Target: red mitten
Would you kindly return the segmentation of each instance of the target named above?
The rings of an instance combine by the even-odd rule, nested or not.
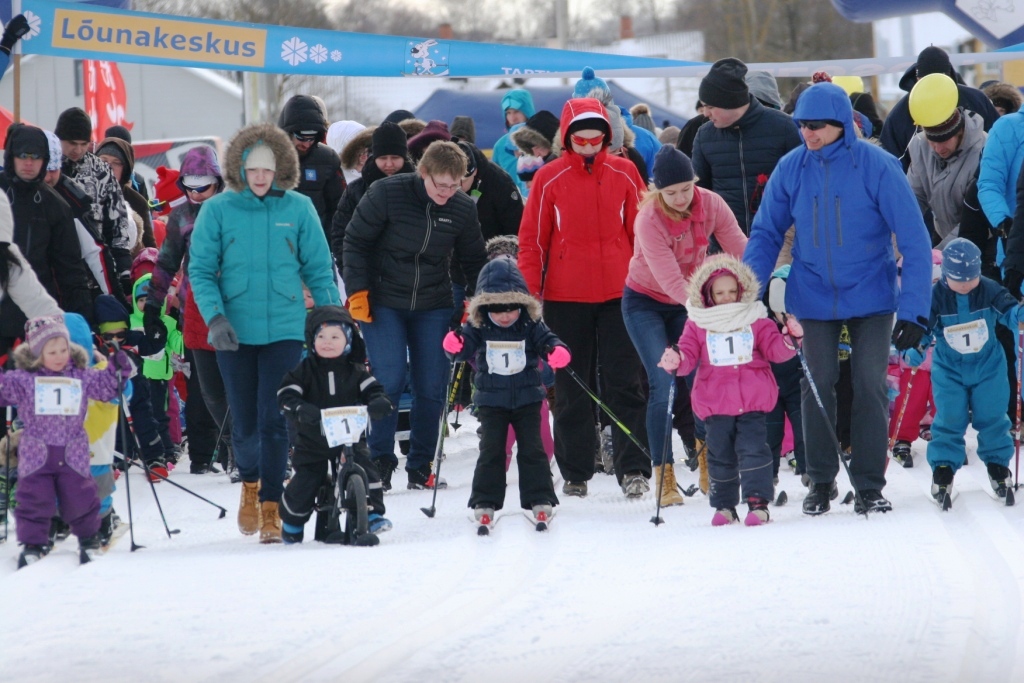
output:
[[[444,350],[448,353],[453,354],[457,354],[463,349],[464,343],[463,339],[453,331],[449,331],[444,338],[442,345]]]
[[[571,355],[566,347],[562,346],[556,346],[549,352],[547,360],[548,364],[554,369],[559,369],[568,365],[571,359]]]

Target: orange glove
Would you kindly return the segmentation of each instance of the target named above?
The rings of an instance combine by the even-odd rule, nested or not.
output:
[[[370,305],[368,299],[368,290],[361,290],[350,295],[348,299],[347,306],[352,318],[360,322],[372,323],[373,319],[370,310]]]

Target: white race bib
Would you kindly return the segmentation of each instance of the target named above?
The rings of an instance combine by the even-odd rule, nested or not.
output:
[[[77,415],[80,411],[82,396],[82,385],[81,380],[67,377],[36,377],[35,382],[35,414],[40,415],[52,415],[72,416]]]
[[[508,376],[521,372],[526,366],[525,340],[521,341],[486,341],[486,359],[488,367],[488,371],[494,374]]]
[[[979,352],[987,342],[989,338],[988,326],[985,320],[980,319],[974,321],[944,328],[944,337],[949,346],[961,354],[973,354]]]
[[[706,336],[709,358],[712,365],[717,366],[731,366],[745,364],[752,361],[753,353],[754,338],[751,325],[737,330],[724,333],[708,332]]]
[[[345,406],[321,410],[321,420],[324,433],[329,447],[334,447],[358,443],[368,423],[367,408],[363,406]]]

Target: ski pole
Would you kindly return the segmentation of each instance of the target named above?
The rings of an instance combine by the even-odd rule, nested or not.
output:
[[[216,508],[220,511],[218,518],[225,518],[227,510],[221,506],[169,478],[162,475],[152,470],[148,470],[148,473],[197,498]],[[121,460],[126,464],[126,469],[131,466],[142,467],[139,463],[131,459],[121,457]],[[172,530],[172,533],[179,533],[181,530]]]
[[[564,368],[569,374],[591,398],[598,406],[647,457],[651,458],[650,452],[616,416],[611,410],[586,384],[570,366],[566,365]]]
[[[461,387],[461,382],[466,366],[466,362],[464,361],[458,364],[458,369],[454,383],[449,394],[449,405],[453,405],[456,397]],[[458,428],[461,426],[459,422],[461,411],[456,410],[456,415],[455,422],[451,425],[454,432],[457,432]]]
[[[838,457],[850,480],[854,493],[856,501],[860,506],[866,519],[868,514],[859,490],[852,476],[847,459],[836,434],[834,425],[825,408],[805,357],[802,346],[802,340],[796,340],[787,331],[787,335],[793,343],[809,386],[826,425]]]
[[[907,384],[901,407],[897,417],[893,432],[889,440],[888,447],[889,451],[892,451],[898,436],[909,400],[912,389],[914,379],[919,368],[914,366],[911,371]]]
[[[452,390],[455,379],[456,367],[456,362],[450,361],[450,376],[445,395],[448,400],[443,408],[440,418],[438,438],[435,450],[434,462],[436,463],[436,469],[434,475],[434,482],[431,506],[428,508],[421,508],[421,511],[430,518],[434,518],[436,511],[436,500],[438,484],[440,479],[441,455],[443,447],[447,413],[450,405],[450,398],[453,394]]]
[[[673,372],[672,380],[669,388],[666,431],[658,484],[657,491],[657,503],[655,516],[649,521],[657,526],[664,522],[660,517],[660,512],[665,473],[668,463],[668,459],[670,452],[672,430],[671,425],[672,411],[676,389],[675,377]]]
[[[139,545],[135,542],[130,487],[130,476],[128,472],[129,467],[125,466],[125,477],[126,495],[128,511],[128,518],[131,552],[144,548],[144,546]],[[119,412],[119,427],[121,438],[121,450],[126,452],[128,444],[126,426],[127,422],[124,416],[124,414]],[[126,402],[124,391],[124,378],[122,374],[122,368],[118,366],[117,374],[118,382],[118,395],[122,404]],[[122,459],[127,463],[127,461],[122,455]],[[115,349],[118,347],[115,342]]]
[[[216,463],[219,458],[219,452],[226,426],[229,422],[230,410],[230,406],[228,406],[218,432],[217,440],[215,446],[211,459],[211,463]]]
[[[1018,336],[1018,347],[1017,351],[1018,365],[1016,400],[1015,441],[1015,458],[1014,491],[1018,488],[1019,469],[1021,440],[1022,398],[1021,393],[1024,382],[1024,323],[1019,323]]]
[[[121,405],[127,424],[146,474],[152,491],[166,532],[169,538],[174,534],[180,533],[180,529],[170,529],[161,505],[156,489],[153,477],[154,473],[142,457],[141,450],[141,446],[134,428],[133,418],[127,400],[122,396]],[[126,481],[129,475],[127,465],[129,461],[125,458],[126,466]],[[160,478],[166,480],[166,478]]]

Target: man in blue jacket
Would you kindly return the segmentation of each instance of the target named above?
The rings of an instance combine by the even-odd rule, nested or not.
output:
[[[849,328],[853,356],[852,477],[859,494],[858,511],[889,511],[892,505],[883,497],[887,444],[888,401],[885,379],[890,335],[898,350],[916,346],[926,331],[930,309],[931,273],[930,241],[918,204],[897,160],[883,150],[856,137],[851,103],[842,88],[830,83],[818,83],[801,94],[794,115],[806,144],[783,157],[768,183],[744,257],[762,283],[768,282],[787,229],[795,224],[792,267],[786,292],[786,309],[800,320],[804,329],[803,349],[808,367],[830,420],[835,424],[836,403],[834,387],[839,375],[838,344],[843,324]],[[836,493],[835,480],[840,464],[832,447],[833,437],[806,379],[801,389],[807,472],[813,485],[802,506],[805,513],[815,515],[827,512]],[[897,282],[892,233],[903,256],[902,287]]]

